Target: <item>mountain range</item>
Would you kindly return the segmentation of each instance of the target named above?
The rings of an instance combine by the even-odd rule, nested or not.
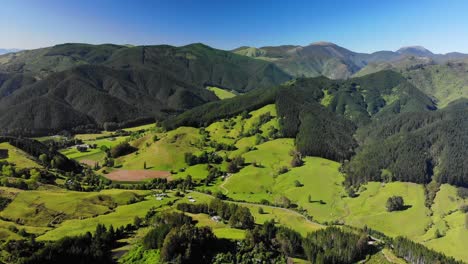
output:
[[[324,76],[331,79],[347,79],[387,70],[398,72],[410,83],[431,98],[437,108],[445,107],[459,98],[468,97],[468,81],[466,77],[468,54],[459,53],[435,54],[420,46],[405,47],[395,51],[380,51],[369,54],[354,52],[329,42],[318,42],[305,46],[286,45],[257,48],[243,47],[230,51],[218,50],[200,43],[177,47],[167,45],[149,46],[71,44],[65,44],[44,48],[0,55],[0,133],[5,134],[46,134],[66,130],[78,130],[101,129],[106,125],[118,127],[155,120],[163,120],[197,106],[219,100],[214,93],[205,88],[213,86],[240,94],[256,89],[273,87],[296,78]]]
[[[441,63],[452,60],[468,58],[468,54],[455,52],[444,54],[435,54],[421,46],[415,46],[403,47],[396,51],[378,51],[370,54],[354,52],[329,42],[316,42],[306,46],[287,45],[279,46],[268,46],[259,48],[251,47],[241,47],[233,50],[235,53],[268,61],[273,62],[292,76],[301,77],[314,77],[322,75],[332,79],[341,79],[348,78],[355,74],[370,63],[389,62],[396,62],[404,59],[409,56],[414,57],[424,57],[435,61]]]

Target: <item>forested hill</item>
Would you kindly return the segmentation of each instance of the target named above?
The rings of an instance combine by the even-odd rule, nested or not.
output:
[[[215,86],[237,91],[242,93],[260,87],[267,87],[279,84],[289,80],[290,76],[271,63],[211,48],[202,44],[194,44],[181,47],[163,46],[128,46],[108,45],[65,44],[52,47],[9,54],[0,57],[0,134],[22,134],[27,135],[42,134],[73,129],[77,130],[103,128],[106,123],[117,126],[164,118],[168,116],[217,99],[211,91],[205,90],[206,86]]]
[[[441,110],[437,110],[435,103],[426,95],[409,82],[401,75],[393,71],[383,71],[376,73],[343,81],[331,80],[323,77],[299,79],[288,84],[265,90],[258,90],[230,99],[211,103],[195,108],[165,122],[167,129],[184,125],[203,126],[216,120],[251,110],[275,102],[280,120],[282,137],[296,137],[296,147],[302,154],[323,157],[344,162],[344,168],[349,176],[347,184],[356,185],[372,180],[399,180],[426,183],[434,179],[440,182],[462,185],[468,185],[468,169],[464,160],[467,156],[468,138],[468,107],[465,100],[461,100]]]
[[[280,119],[282,136],[296,138],[296,147],[302,154],[323,157],[340,161],[349,160],[357,153],[362,151],[354,136],[357,129],[364,129],[381,120],[392,118],[397,118],[403,113],[429,113],[437,110],[430,98],[425,95],[399,74],[392,71],[383,71],[377,73],[344,81],[335,81],[323,77],[299,79],[288,84],[266,90],[256,90],[241,96],[226,100],[211,103],[195,108],[165,122],[166,127],[172,128],[184,125],[203,126],[217,119],[223,118],[254,109],[266,104],[275,103],[277,108]]]
[[[272,62],[285,71],[293,76],[300,77],[316,77],[322,75],[332,79],[346,79],[361,71],[369,72],[368,64],[372,70],[374,64],[382,66],[411,58],[416,58],[419,60],[428,60],[439,64],[443,64],[449,61],[464,59],[468,58],[468,54],[453,52],[445,54],[435,54],[423,47],[415,46],[403,47],[396,51],[379,51],[372,53],[361,53],[352,51],[329,42],[316,42],[306,46],[291,45],[273,46],[268,46],[259,48],[251,47],[240,47],[232,51],[236,53],[266,61]],[[389,67],[379,67],[381,71]]]

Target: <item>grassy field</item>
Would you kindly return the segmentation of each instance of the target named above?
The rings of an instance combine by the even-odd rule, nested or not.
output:
[[[432,207],[433,214],[432,219],[434,225],[428,230],[427,234],[420,239],[425,245],[435,250],[437,250],[456,257],[461,260],[468,260],[468,253],[466,250],[466,245],[468,242],[468,229],[464,227],[465,221],[465,214],[459,210],[460,206],[464,204],[468,204],[468,200],[463,200],[457,196],[455,187],[445,184],[441,186],[440,190],[437,194]],[[434,236],[437,228],[442,236],[438,238]]]
[[[174,198],[168,198],[161,201],[154,200],[154,197],[148,197],[144,201],[128,205],[123,205],[116,208],[113,212],[82,220],[76,219],[64,221],[60,226],[53,230],[48,232],[36,239],[41,240],[56,240],[68,235],[74,235],[83,234],[89,231],[92,232],[98,223],[108,226],[112,225],[116,227],[124,226],[128,224],[132,224],[135,216],[144,217],[149,209],[154,207],[157,208],[165,205],[169,202],[174,200]]]
[[[69,158],[74,159],[79,161],[84,160],[99,161],[103,160],[105,156],[105,152],[100,149],[103,146],[110,148],[126,140],[128,137],[117,137],[113,138],[107,138],[95,140],[84,140],[85,144],[90,144],[88,145],[96,144],[98,148],[92,149],[88,149],[87,151],[83,152],[78,151],[77,149],[73,147],[62,150],[61,153],[65,155]]]
[[[250,113],[247,119],[241,115],[221,120],[206,127],[209,137],[204,138],[203,131],[197,128],[185,127],[162,133],[151,131],[151,125],[135,128],[131,131],[150,130],[146,135],[130,143],[139,148],[137,152],[117,159],[116,163],[124,170],[141,170],[145,161],[149,170],[174,171],[173,178],[184,178],[188,175],[197,180],[202,180],[208,175],[207,164],[189,166],[185,163],[184,156],[187,152],[197,155],[203,151],[215,151],[209,145],[209,141],[236,145],[237,151],[218,151],[219,156],[231,158],[242,154],[247,164],[237,173],[231,175],[223,181],[220,177],[212,186],[202,186],[200,190],[220,191],[235,200],[257,203],[265,199],[272,204],[278,203],[281,197],[287,197],[293,205],[305,210],[317,222],[326,224],[341,223],[358,227],[367,226],[391,236],[406,236],[429,247],[460,259],[468,259],[464,246],[468,243],[468,232],[464,225],[464,215],[459,209],[462,204],[468,204],[457,196],[455,186],[442,185],[430,209],[425,206],[424,186],[418,184],[401,182],[384,183],[370,182],[360,187],[357,198],[349,198],[343,186],[344,176],[339,171],[340,163],[317,157],[305,157],[303,166],[294,168],[290,166],[291,157],[289,153],[294,149],[294,139],[275,139],[260,143],[257,135],[246,135],[247,131],[257,126],[261,115],[268,112],[271,116],[276,117],[276,105],[268,105]],[[14,201],[20,209],[16,212],[6,209],[0,215],[7,214],[12,219],[24,217],[31,220],[25,224],[43,227],[58,212],[64,212],[67,217],[56,229],[46,233],[39,239],[58,239],[61,233],[75,233],[81,230],[89,230],[99,222],[108,223],[125,223],[130,221],[129,213],[144,213],[154,201],[146,201],[133,205],[120,205],[113,212],[106,203],[91,203],[87,212],[75,207],[75,200],[88,202],[86,198],[80,197],[63,199],[71,204],[70,208],[64,209],[52,203],[38,214],[32,212],[49,198],[34,199],[26,197],[23,202]],[[256,204],[242,204],[249,208],[254,216],[256,223],[261,224],[267,220],[274,219],[276,223],[291,227],[304,235],[323,227],[322,225],[308,221],[301,215],[293,211]],[[190,215],[201,225],[211,226],[216,235],[223,238],[241,239],[245,235],[244,231],[231,228],[225,224],[213,222],[206,214]],[[395,212],[387,212],[385,205],[388,198],[397,194],[404,198],[406,210]],[[262,136],[267,136],[270,129],[279,127],[278,118],[274,118],[260,127]],[[371,257],[368,263],[380,263],[390,258],[384,251]],[[194,192],[190,194],[199,202],[208,202],[213,197]],[[77,159],[99,158],[97,153],[90,153],[87,157],[77,153],[65,153]],[[285,173],[278,173],[283,166],[289,168]],[[219,167],[225,170],[227,162],[223,162]],[[436,230],[441,233],[441,237],[435,237]],[[259,214],[259,207],[263,208],[264,214]],[[185,197],[177,202],[188,202]],[[80,216],[89,217],[79,221]]]
[[[8,143],[4,142],[5,143],[0,143],[0,149],[7,150],[8,152],[8,157],[5,159],[0,159],[0,161],[6,161],[10,163],[14,163],[15,164],[17,168],[38,168],[42,167],[42,166],[38,164],[35,160],[26,153],[23,151],[13,146]]]
[[[122,165],[122,169],[132,170],[133,169],[142,169],[145,160],[149,169],[158,170],[163,170],[167,171],[174,170],[176,171],[187,166],[184,159],[184,156],[186,152],[196,153],[201,150],[197,145],[202,145],[202,137],[199,133],[199,130],[195,128],[186,127],[182,127],[158,136],[161,138],[157,141],[155,143],[151,137],[146,137],[138,143],[141,147],[138,152],[122,157],[117,160],[117,163]]]
[[[236,94],[234,92],[228,91],[227,90],[216,87],[207,87],[207,89],[215,93],[216,96],[220,99],[226,99],[231,98],[236,96]]]
[[[111,212],[117,206],[126,204],[129,200],[133,198],[138,194],[144,194],[147,192],[138,191],[116,190],[109,190],[96,193],[75,192],[63,190],[48,190],[44,191],[21,191],[17,193],[13,200],[0,214],[1,217],[10,221],[16,221],[28,226],[39,227],[43,227],[69,219],[74,219],[87,218]]]

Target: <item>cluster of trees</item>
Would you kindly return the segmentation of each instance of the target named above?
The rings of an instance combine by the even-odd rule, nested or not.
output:
[[[222,100],[208,103],[194,108],[175,117],[165,120],[162,124],[166,129],[170,130],[182,126],[187,126],[202,127],[221,119],[235,116],[244,112],[246,113],[255,110],[264,106],[275,102],[278,89],[278,87],[270,87],[268,88],[264,88],[252,90],[252,91],[241,96],[237,96],[228,100]]]
[[[128,142],[123,142],[111,148],[109,153],[110,157],[115,158],[122,156],[127,155],[136,151],[137,149],[129,144]]]
[[[209,146],[213,148],[217,151],[225,150],[228,151],[232,151],[237,149],[237,147],[233,144],[222,143],[214,141],[210,141],[209,144]]]
[[[256,121],[257,122],[253,123],[248,131],[244,131],[241,135],[247,137],[252,136],[263,132],[261,130],[262,125],[263,125],[273,119],[273,116],[271,116],[270,112],[266,112],[266,113],[260,115]]]
[[[148,250],[153,249],[160,249],[160,258],[164,263],[168,262],[173,263],[209,263],[216,251],[216,238],[210,228],[205,227],[199,228],[194,226],[191,218],[183,214],[174,212],[173,213],[153,214],[146,215],[147,220],[153,227],[145,236],[142,241],[143,248]]]
[[[397,237],[392,241],[393,249],[396,255],[404,259],[410,263],[433,263],[456,264],[461,264],[464,262],[457,261],[452,257],[448,257],[443,254],[437,252],[429,249],[422,245],[414,242],[406,238],[401,237]]]
[[[375,121],[367,127],[361,129],[357,135],[362,143],[360,150],[344,167],[349,185],[358,185],[370,181],[383,181],[388,180],[397,181],[406,181],[420,183],[428,183],[434,180],[440,183],[447,183],[459,186],[468,186],[468,163],[465,162],[468,155],[468,123],[467,106],[449,107],[442,110],[430,112],[413,112],[403,113],[393,117],[382,118]],[[434,177],[434,169],[437,165],[437,177]],[[389,172],[383,175],[383,171]]]
[[[254,219],[248,208],[240,206],[236,204],[223,202],[222,200],[218,199],[214,199],[209,204],[203,203],[199,204],[195,204],[181,203],[177,205],[177,209],[186,212],[197,214],[201,213],[208,214],[212,216],[218,216],[229,223],[231,227],[245,229],[250,229],[254,227]]]
[[[184,158],[185,158],[185,162],[190,166],[198,164],[210,164],[208,163],[215,164],[220,164],[223,160],[224,159],[215,152],[208,152],[204,151],[199,155],[197,156],[191,153],[185,153]]]
[[[33,239],[29,240],[13,240],[9,241],[3,245],[3,249],[8,253],[7,261],[11,263],[36,264],[51,264],[68,263],[72,264],[99,263],[114,263],[112,257],[111,249],[115,246],[117,240],[123,238],[126,234],[126,230],[122,227],[115,230],[111,225],[108,229],[104,225],[98,224],[93,235],[89,232],[84,235],[70,237],[66,237],[54,242],[37,242]]]
[[[207,186],[212,183],[215,179],[223,175],[223,173],[218,167],[214,166],[208,165],[208,174],[204,181],[205,185],[206,186]]]
[[[82,168],[76,161],[69,159],[65,156],[53,148],[45,145],[37,141],[32,139],[24,138],[4,137],[0,136],[0,143],[7,142],[13,146],[19,148],[33,157],[34,157],[46,167],[50,167],[64,171],[80,172]]]
[[[51,184],[55,183],[55,176],[45,170],[33,169],[28,169],[26,168],[22,169],[16,168],[16,166],[7,162],[0,162],[0,176],[2,176],[0,183],[1,186],[12,187],[27,190],[35,189],[38,187],[38,183]]]
[[[228,162],[227,167],[227,172],[230,173],[235,173],[239,172],[240,169],[244,166],[245,160],[242,156],[237,156]]]
[[[278,114],[280,118],[281,134],[287,137],[292,137],[296,138],[296,142],[297,150],[305,155],[318,156],[335,160],[342,161],[351,157],[354,149],[357,145],[353,137],[356,127],[352,122],[328,109],[321,105],[318,101],[323,95],[322,89],[331,85],[330,80],[322,78],[316,78],[308,80],[302,80],[297,82],[291,86],[280,90],[276,103]]]
[[[299,167],[303,165],[304,163],[303,158],[302,160],[302,155],[299,151],[295,150],[290,151],[290,153],[292,157],[291,163],[291,167]]]
[[[312,233],[308,234],[304,241],[303,245],[305,254],[308,260],[314,263],[355,263],[364,258],[369,253],[370,249],[368,243],[368,237],[366,233],[356,234],[342,231],[341,229],[334,227],[328,227],[328,228]]]
[[[404,210],[405,207],[403,197],[399,196],[392,196],[387,199],[386,206],[388,212]]]

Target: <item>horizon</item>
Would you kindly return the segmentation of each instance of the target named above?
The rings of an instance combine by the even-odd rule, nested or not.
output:
[[[257,48],[259,49],[269,47],[274,47],[270,45],[257,47],[253,46],[239,46],[235,48],[231,49],[223,49],[211,46],[205,43],[201,42],[197,42],[189,43],[181,45],[173,45],[165,43],[136,45],[129,43],[122,44],[112,43],[104,43],[68,42],[63,43],[58,43],[51,46],[40,47],[36,48],[29,49],[7,48],[0,47],[0,50],[10,51],[9,53],[21,52],[22,51],[32,50],[46,48],[60,45],[73,44],[83,44],[99,46],[100,45],[108,45],[131,46],[151,46],[168,45],[176,47],[180,47],[192,45],[197,44],[201,44],[209,46],[211,48],[228,51],[231,51],[242,47]],[[281,44],[276,46],[295,46],[304,47],[314,45],[319,45],[320,43],[324,43],[341,47],[350,50],[351,52],[373,54],[371,53],[386,51],[397,52],[401,49],[408,48],[422,48],[427,50],[435,54],[443,55],[460,51],[453,51],[442,53],[438,53],[431,50],[422,45],[412,45],[404,46],[397,48],[393,50],[377,50],[369,53],[356,51],[349,49],[345,46],[339,45],[339,44],[327,41],[315,41],[305,45],[293,44]]]
[[[194,43],[203,43],[211,47],[224,50],[231,50],[241,46],[260,47],[267,46],[296,45],[305,46],[313,42],[324,40],[359,53],[370,53],[383,50],[395,51],[404,46],[422,46],[437,54],[456,52],[468,53],[468,23],[464,18],[464,10],[468,10],[468,2],[454,1],[443,3],[436,1],[395,1],[390,4],[366,0],[356,4],[351,1],[331,1],[326,3],[295,0],[284,4],[278,1],[273,2],[262,0],[251,1],[241,0],[233,3],[210,0],[192,2],[188,0],[168,1],[140,1],[137,5],[127,0],[114,1],[106,0],[97,2],[86,0],[76,3],[53,0],[48,0],[39,2],[31,0],[5,0],[0,11],[0,27],[6,29],[0,40],[0,49],[36,49],[66,43],[153,45],[166,44],[176,46],[182,46]]]

